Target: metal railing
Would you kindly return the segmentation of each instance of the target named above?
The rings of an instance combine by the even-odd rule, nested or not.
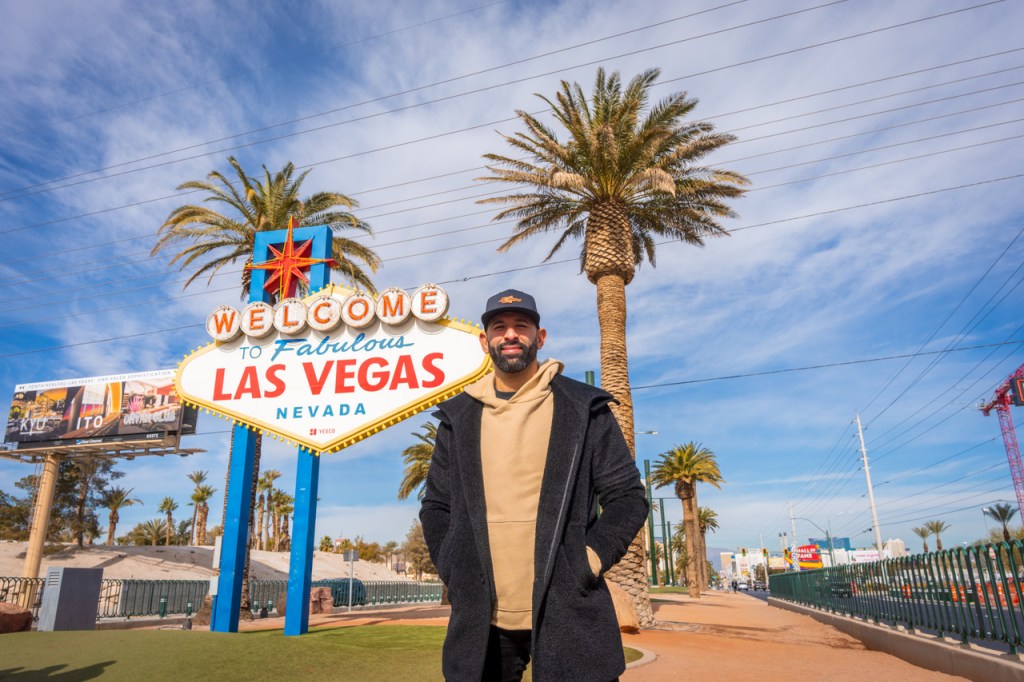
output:
[[[198,611],[209,590],[209,580],[160,580],[102,579],[97,618],[124,618],[177,615],[190,615]],[[370,606],[394,604],[440,602],[442,586],[440,582],[382,581],[361,581],[357,579],[352,584],[352,606]],[[32,611],[34,619],[38,619],[45,580],[10,577],[0,577],[0,601],[24,605]],[[262,607],[272,610],[280,595],[287,592],[287,580],[251,580],[250,585],[250,600],[256,612]],[[330,587],[334,606],[346,606],[349,602],[349,579],[313,581],[313,587]]]
[[[1024,542],[1013,541],[966,547],[873,562],[772,575],[769,582],[772,597],[843,615],[860,617],[871,621],[958,638],[964,643],[975,640],[1004,643],[1012,655],[1024,649],[1024,594],[1021,583],[1024,578]]]

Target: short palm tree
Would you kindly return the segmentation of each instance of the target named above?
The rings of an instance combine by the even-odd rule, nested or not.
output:
[[[431,460],[434,450],[437,433],[437,425],[432,422],[427,422],[421,427],[424,433],[417,433],[413,434],[420,442],[406,448],[402,454],[405,465],[403,476],[398,493],[398,499],[405,500],[416,490],[418,499],[422,499],[425,491],[424,486],[429,470]]]
[[[558,132],[525,111],[515,112],[527,131],[502,136],[517,156],[486,154],[491,175],[479,179],[528,187],[481,201],[506,206],[493,219],[518,219],[513,235],[498,250],[505,251],[525,240],[551,231],[559,235],[547,258],[571,241],[581,241],[580,268],[597,288],[597,314],[600,327],[601,383],[619,402],[612,407],[632,452],[634,448],[634,424],[627,358],[625,289],[644,260],[654,266],[656,239],[702,245],[708,237],[728,234],[718,221],[734,215],[726,201],[741,196],[746,179],[738,173],[700,165],[706,156],[733,141],[733,136],[715,132],[711,123],[685,120],[698,101],[676,92],[650,107],[649,92],[660,73],[658,69],[646,70],[624,86],[617,72],[608,73],[598,68],[593,92],[589,99],[578,84],[563,81],[554,101],[539,95],[568,136],[560,142]],[[611,576],[620,582],[647,585],[642,539],[639,535]],[[648,593],[643,589],[634,600],[642,626],[654,623]]]
[[[170,497],[165,497],[158,508],[158,510],[166,514],[166,540],[165,544],[169,546],[171,543],[171,533],[174,526],[172,513],[178,509],[178,505],[174,499]]]
[[[195,531],[198,509],[195,497],[195,493],[206,480],[208,472],[199,470],[190,473],[186,476],[194,483],[194,490],[193,494],[190,498],[192,502],[193,510],[190,535],[190,544],[196,544],[196,535]]]
[[[701,548],[697,496],[697,482],[709,483],[718,489],[724,481],[715,454],[710,450],[692,441],[662,454],[651,472],[651,483],[656,487],[673,486],[676,496],[682,501],[686,543],[686,551],[690,567],[686,574],[690,597],[699,598],[701,589],[700,580],[704,573],[699,562],[703,560],[700,554]]]
[[[699,551],[699,556],[706,557],[707,552],[706,535],[708,531],[714,532],[720,527],[718,521],[718,513],[709,507],[699,506],[697,513],[701,547]],[[707,569],[707,560],[701,563],[701,581],[702,588],[708,584],[709,575]]]
[[[198,509],[197,524],[196,543],[200,545],[205,545],[209,510],[208,502],[211,497],[216,493],[216,489],[208,485],[200,485],[193,494],[193,499],[196,503]]]
[[[275,488],[275,481],[282,476],[281,472],[277,470],[267,470],[261,476],[257,485],[257,489],[259,493],[257,504],[257,511],[258,515],[256,531],[256,537],[254,543],[255,547],[262,550],[266,548],[267,544],[265,537],[265,530],[267,529],[269,517],[269,495]]]
[[[1004,541],[1011,542],[1011,535],[1008,528],[1010,522],[1017,511],[1011,504],[1007,503],[993,505],[992,507],[984,508],[983,513],[997,521],[1002,525],[1002,530]]]
[[[940,520],[935,520],[924,523],[924,527],[928,529],[936,538],[936,543],[937,551],[942,551],[943,547],[941,539],[941,533],[949,529],[950,526],[945,522]]]
[[[202,205],[186,205],[173,209],[159,229],[151,256],[171,247],[182,249],[170,260],[170,266],[180,261],[180,270],[195,267],[184,288],[201,276],[208,275],[208,281],[224,267],[241,261],[246,265],[252,264],[256,232],[285,229],[291,217],[296,218],[300,226],[328,225],[334,233],[332,243],[333,266],[347,283],[371,291],[376,290],[365,268],[374,273],[380,265],[380,259],[373,250],[345,235],[347,230],[364,235],[372,235],[371,227],[350,212],[357,203],[346,195],[334,192],[320,192],[300,199],[301,186],[310,171],[306,171],[295,177],[295,166],[289,162],[273,176],[264,165],[262,178],[249,176],[234,157],[228,157],[236,177],[233,181],[218,171],[209,172],[206,181],[194,180],[179,185],[178,189],[203,192],[207,195],[205,200],[229,209],[227,214]],[[253,483],[249,504],[249,529],[253,527],[253,518],[263,439],[257,435],[252,477]],[[242,617],[250,616],[249,579],[250,560],[247,546],[243,570]],[[243,267],[240,278],[242,299],[249,295],[251,271]],[[226,514],[226,493],[222,525]],[[229,455],[228,472],[232,468]]]
[[[152,546],[157,546],[161,538],[167,535],[167,523],[162,517],[142,523],[140,528],[141,534],[144,539],[149,541]]]
[[[105,491],[102,496],[101,506],[109,510],[107,545],[113,545],[115,536],[116,527],[119,521],[119,510],[125,507],[132,506],[136,504],[144,504],[141,500],[129,497],[134,489],[125,489],[118,487],[113,487]]]
[[[923,547],[923,553],[928,553],[929,551],[927,542],[927,538],[933,533],[929,528],[922,526],[924,527],[916,527],[912,529],[912,532],[922,539]]]

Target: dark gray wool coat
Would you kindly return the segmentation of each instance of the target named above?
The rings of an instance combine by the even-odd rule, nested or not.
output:
[[[602,574],[621,558],[646,519],[649,508],[639,474],[608,404],[613,398],[601,390],[559,375],[551,383],[554,399],[552,430],[539,501],[536,531],[532,637],[533,679],[540,682],[577,680],[591,682],[614,679],[624,671],[621,638],[611,599],[603,577],[594,578],[585,549],[589,545],[600,556]],[[443,651],[443,674],[450,682],[481,681],[495,596],[489,547],[480,450],[481,402],[463,393],[443,403],[435,414],[440,421],[420,514],[425,537],[435,567],[449,590],[452,612]]]

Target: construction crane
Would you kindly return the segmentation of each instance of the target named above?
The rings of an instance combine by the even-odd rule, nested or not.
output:
[[[1000,425],[1019,510],[1020,518],[1024,519],[1024,467],[1010,411],[1010,405],[1024,406],[1024,364],[1022,364],[996,389],[991,400],[979,407],[985,416],[989,416],[992,410],[996,411]]]

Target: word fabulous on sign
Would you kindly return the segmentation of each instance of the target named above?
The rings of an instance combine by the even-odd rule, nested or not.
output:
[[[220,305],[207,317],[206,330],[215,341],[184,359],[175,378],[178,393],[184,400],[321,453],[340,449],[450,397],[490,370],[489,358],[480,350],[477,327],[445,318],[449,297],[439,286],[427,285],[410,294],[400,289],[387,289],[376,297],[331,286],[305,299],[287,298],[275,306],[254,302],[241,310]]]

